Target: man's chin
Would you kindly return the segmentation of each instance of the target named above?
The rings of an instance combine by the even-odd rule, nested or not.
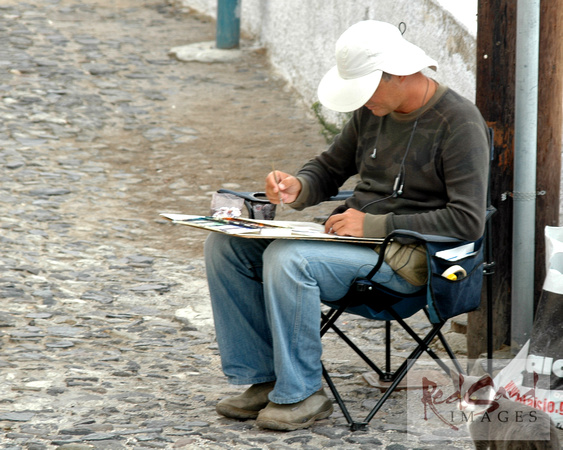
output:
[[[370,112],[374,115],[378,117],[380,117],[384,116],[388,114],[388,112],[384,112],[377,110],[371,110],[370,108]]]

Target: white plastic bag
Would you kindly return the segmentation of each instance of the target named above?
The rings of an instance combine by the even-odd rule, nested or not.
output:
[[[495,386],[504,388],[513,400],[522,402],[548,413],[558,428],[563,429],[563,227],[546,227],[545,233],[546,239],[546,260],[547,272],[530,339],[515,358],[495,378]]]

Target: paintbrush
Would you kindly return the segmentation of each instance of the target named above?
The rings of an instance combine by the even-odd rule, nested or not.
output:
[[[278,189],[279,198],[280,204],[281,209],[283,210],[284,203],[279,185],[279,183],[276,171],[272,162],[272,169],[274,177],[275,182]]]

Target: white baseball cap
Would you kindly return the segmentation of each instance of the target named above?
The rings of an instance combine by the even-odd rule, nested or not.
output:
[[[404,39],[399,29],[389,23],[372,20],[367,20],[356,23],[346,30],[336,42],[336,65],[326,73],[319,84],[317,92],[320,102],[329,109],[340,112],[348,112],[356,110],[362,106],[371,98],[378,86],[383,72],[399,76],[410,75],[418,72],[427,67],[437,70],[437,62],[428,56],[423,50]]]

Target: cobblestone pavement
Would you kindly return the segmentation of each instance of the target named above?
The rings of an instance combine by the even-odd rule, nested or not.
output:
[[[318,123],[267,65],[265,55],[248,41],[240,59],[228,64],[182,63],[168,56],[170,47],[214,39],[214,24],[207,19],[163,0],[4,0],[0,6],[0,211],[0,393],[1,449],[242,448],[284,449],[289,448],[472,448],[446,429],[424,420],[421,412],[409,426],[406,419],[408,407],[405,392],[395,394],[366,431],[350,433],[340,412],[306,430],[286,433],[260,431],[252,421],[238,422],[218,417],[213,408],[218,400],[241,390],[226,383],[221,373],[208,302],[201,252],[204,234],[175,226],[158,218],[158,212],[207,212],[211,193],[221,186],[258,190],[272,163],[291,171],[326,145]],[[326,364],[352,402],[354,413],[364,413],[378,393],[361,377],[365,369],[332,337],[326,338]],[[343,326],[381,355],[382,330],[363,320],[351,320]],[[393,342],[396,357],[404,356],[409,347],[401,337]]]

